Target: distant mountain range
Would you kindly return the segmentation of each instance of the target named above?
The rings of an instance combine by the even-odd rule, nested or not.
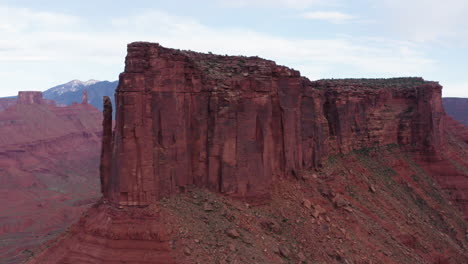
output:
[[[70,105],[74,102],[81,102],[82,95],[83,91],[87,90],[88,96],[88,103],[94,106],[102,111],[103,104],[102,99],[103,96],[108,96],[111,98],[113,105],[115,105],[114,98],[114,93],[116,88],[118,84],[118,81],[111,82],[107,81],[88,80],[84,82],[79,80],[73,80],[73,81],[53,87],[43,92],[43,98],[50,99],[55,101],[59,104],[66,105]]]
[[[442,98],[444,108],[447,114],[451,116],[456,120],[468,127],[468,98],[460,98],[448,97],[446,98]]]
[[[43,91],[43,98],[53,100],[60,106],[60,105],[64,106],[73,104],[74,102],[81,103],[83,91],[87,90],[88,98],[88,103],[92,105],[101,111],[103,108],[103,96],[109,96],[114,106],[115,106],[114,97],[115,90],[118,85],[118,81],[108,82],[110,81],[104,81],[90,80],[86,81],[75,80],[59,85]],[[17,96],[6,97],[0,98],[0,111],[12,105],[16,104],[16,100]]]

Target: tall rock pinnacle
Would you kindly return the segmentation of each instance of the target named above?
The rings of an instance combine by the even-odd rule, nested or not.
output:
[[[101,187],[101,191],[104,199],[108,199],[109,180],[111,173],[112,144],[112,104],[110,98],[104,95],[103,102],[103,131],[101,152],[100,173]]]
[[[88,95],[86,90],[84,90],[82,96],[82,104],[86,104],[84,105],[88,104]]]

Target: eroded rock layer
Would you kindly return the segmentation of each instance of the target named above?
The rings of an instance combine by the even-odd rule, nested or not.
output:
[[[91,105],[80,104],[64,107],[56,107],[51,100],[42,99],[42,92],[19,92],[17,103],[13,103],[0,112],[0,253],[1,264],[20,263],[36,251],[39,245],[54,237],[80,216],[82,212],[99,198],[98,169],[102,114]]]
[[[299,176],[305,170],[320,166],[322,160],[330,154],[347,153],[353,149],[398,144],[415,151],[428,159],[436,159],[438,151],[443,148],[442,133],[444,113],[441,102],[441,86],[435,82],[427,82],[420,78],[325,80],[312,82],[300,76],[299,72],[257,57],[222,56],[163,48],[159,44],[138,42],[129,44],[125,72],[121,74],[116,96],[116,128],[114,132],[112,155],[107,156],[112,167],[109,183],[105,188],[111,202],[123,205],[147,205],[159,199],[184,190],[187,185],[201,186],[217,192],[248,198],[260,198],[266,196],[273,180],[286,176]]]

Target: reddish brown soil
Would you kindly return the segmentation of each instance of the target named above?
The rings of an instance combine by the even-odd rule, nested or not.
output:
[[[83,216],[79,222],[54,242],[47,244],[48,249],[29,263],[296,263],[464,263],[468,261],[466,233],[467,225],[456,208],[450,205],[444,192],[428,173],[430,169],[410,154],[403,152],[395,145],[385,147],[358,150],[346,155],[331,156],[321,170],[305,172],[300,180],[282,180],[273,185],[270,199],[252,201],[235,199],[201,189],[189,188],[186,193],[177,195],[144,208],[127,207],[117,208],[101,202]]]
[[[67,107],[56,107],[48,101],[42,100],[40,93],[21,93],[17,104],[13,104],[0,113],[0,255],[1,263],[18,263],[31,255],[40,244],[56,236],[79,217],[84,210],[98,199],[98,167],[102,114],[91,105],[77,104]]]

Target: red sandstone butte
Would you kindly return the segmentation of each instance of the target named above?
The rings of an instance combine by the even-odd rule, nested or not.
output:
[[[320,166],[322,160],[330,154],[345,153],[355,149],[393,144],[398,144],[415,151],[429,159],[437,159],[437,152],[443,149],[442,134],[444,111],[441,102],[441,87],[438,83],[425,81],[420,78],[407,78],[364,80],[359,79],[310,81],[300,76],[299,72],[257,57],[244,57],[224,56],[169,49],[153,43],[136,42],[128,45],[125,72],[121,74],[116,94],[116,128],[112,139],[113,151],[102,162],[112,164],[108,185],[103,187],[108,199],[116,204],[137,206],[151,204],[159,199],[184,190],[187,185],[202,186],[214,191],[236,196],[251,198],[267,196],[271,183],[276,179],[292,175],[298,177],[302,171]]]

